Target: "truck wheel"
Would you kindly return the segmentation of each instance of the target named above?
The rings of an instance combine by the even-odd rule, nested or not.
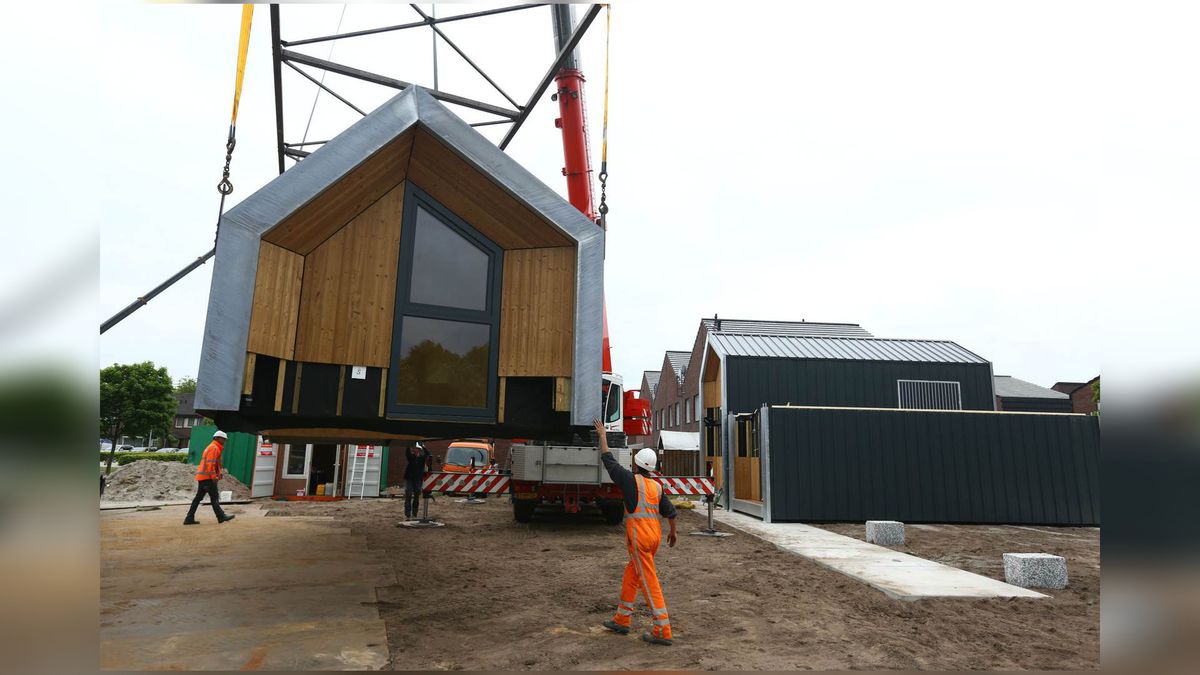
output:
[[[527,523],[531,522],[538,502],[534,500],[521,500],[513,499],[513,505],[514,519],[520,523]]]
[[[622,523],[624,516],[624,506],[622,502],[615,500],[605,500],[600,503],[600,508],[605,522],[610,525],[616,525]]]

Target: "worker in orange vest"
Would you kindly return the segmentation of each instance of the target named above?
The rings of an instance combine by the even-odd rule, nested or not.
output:
[[[218,483],[221,477],[222,471],[221,456],[228,435],[224,432],[219,430],[215,432],[212,440],[203,453],[196,475],[197,491],[183,524],[186,525],[199,524],[195,519],[196,512],[206,493],[210,498],[210,503],[219,523],[223,523],[235,518],[235,516],[225,514],[220,505],[219,498]]]
[[[672,548],[676,542],[676,510],[665,494],[660,484],[649,476],[656,466],[657,457],[653,449],[643,448],[635,455],[636,474],[621,466],[608,448],[606,432],[602,422],[597,419],[593,422],[599,437],[601,458],[612,480],[622,491],[625,510],[626,543],[630,559],[625,569],[619,603],[614,618],[603,623],[606,628],[620,634],[629,634],[636,599],[639,590],[652,611],[652,626],[650,632],[643,632],[642,639],[649,643],[670,646],[673,640],[669,617],[656,571],[654,558],[662,539],[660,517],[667,517],[670,527],[667,543]]]

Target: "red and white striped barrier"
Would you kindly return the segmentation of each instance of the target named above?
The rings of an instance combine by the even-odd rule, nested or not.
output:
[[[712,479],[705,477],[685,477],[657,476],[652,477],[659,482],[668,495],[712,495],[716,492]]]
[[[498,470],[488,468],[472,473],[446,472],[432,472],[426,475],[422,484],[422,493],[436,492],[484,494],[500,494],[509,492],[509,476],[500,474]]]
[[[470,473],[448,472],[432,472],[426,475],[422,484],[422,492],[427,493],[434,492],[500,494],[508,492],[510,476],[500,474],[498,470],[489,468]],[[712,479],[705,477],[682,477],[652,476],[661,484],[668,495],[687,495],[710,496],[716,492]]]

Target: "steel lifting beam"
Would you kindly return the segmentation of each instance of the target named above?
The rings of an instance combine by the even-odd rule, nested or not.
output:
[[[282,89],[281,84],[282,79],[281,64],[280,16],[278,4],[271,4],[270,12],[275,107],[277,138],[278,170],[281,175],[285,170],[285,154]]]
[[[402,90],[413,86],[411,83],[315,57],[288,50],[282,50],[281,57],[284,62],[289,61],[323,69],[327,71],[380,85]],[[434,90],[429,93],[438,100],[512,119],[518,117],[520,112],[467,98]]]
[[[422,21],[338,34],[284,42],[282,46],[298,46],[354,37],[376,34],[439,24],[533,8],[544,7],[544,4],[524,4],[513,6],[437,18],[429,17]]]
[[[287,66],[307,79],[318,87],[357,112],[361,115],[366,116],[365,112],[309,74],[294,64],[289,61],[283,61]]]
[[[465,61],[515,108],[520,109],[519,104],[514,100],[455,43],[438,28],[435,21],[429,24],[434,32],[440,37]],[[417,4],[411,4],[412,9],[425,19],[432,21],[432,17],[423,12]]]
[[[562,67],[573,54],[576,47],[591,24],[599,14],[602,7],[600,4],[592,4],[567,41],[560,50],[555,60],[544,76],[524,107],[520,111],[513,124],[499,145],[500,149],[504,150],[511,141],[530,114],[539,99],[543,95]]]

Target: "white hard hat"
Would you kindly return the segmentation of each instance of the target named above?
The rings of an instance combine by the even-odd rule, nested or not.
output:
[[[657,461],[657,454],[652,448],[643,448],[636,453],[634,460],[635,464],[640,467],[649,471],[655,470]]]
[[[213,434],[213,438],[216,439],[220,438],[221,439],[227,439],[227,434],[223,431],[218,430]]]

